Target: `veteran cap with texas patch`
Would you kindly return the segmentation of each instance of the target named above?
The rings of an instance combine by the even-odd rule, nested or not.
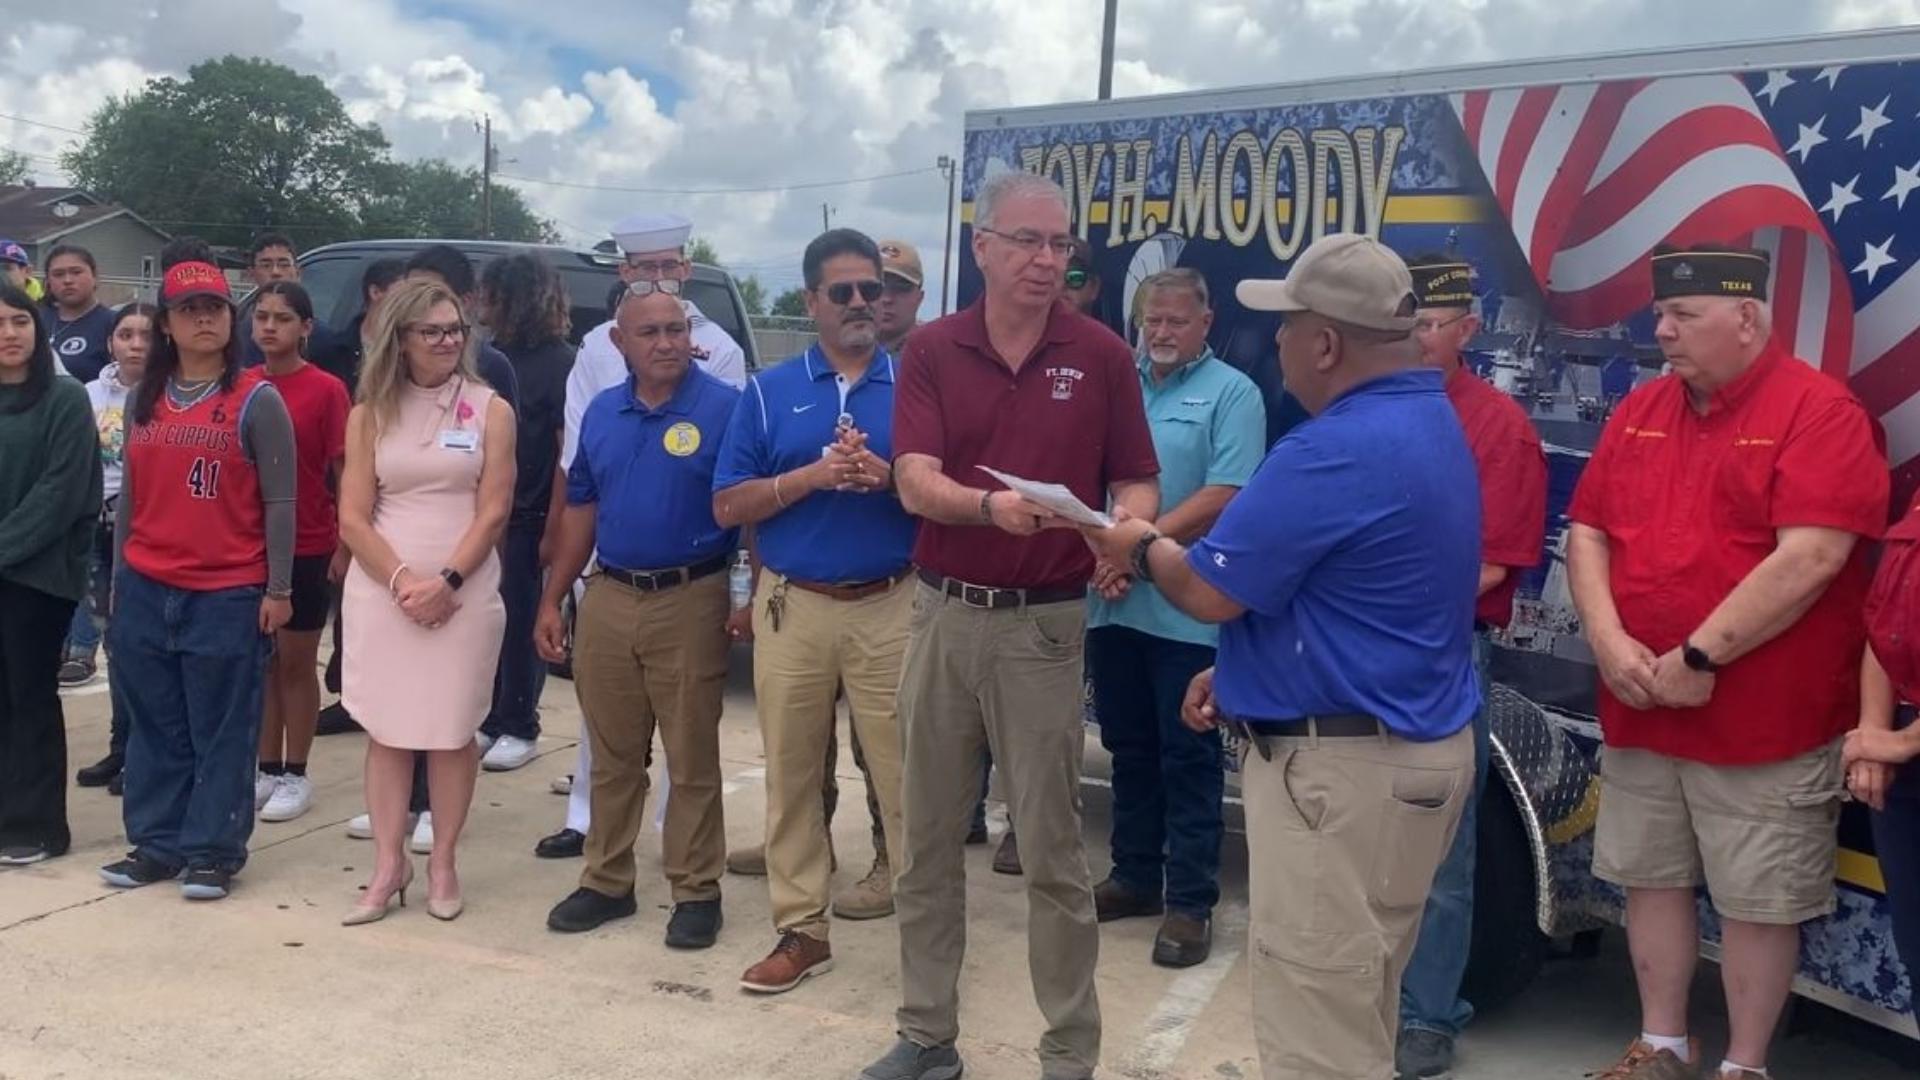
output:
[[[1653,296],[1655,300],[1686,296],[1724,296],[1765,301],[1771,261],[1766,252],[1743,247],[1717,244],[1699,244],[1684,248],[1662,245],[1655,249],[1650,259],[1653,281]]]

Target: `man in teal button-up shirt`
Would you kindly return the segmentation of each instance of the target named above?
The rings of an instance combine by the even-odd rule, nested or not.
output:
[[[1205,961],[1211,948],[1210,913],[1218,898],[1217,878],[1222,834],[1223,763],[1217,736],[1190,731],[1179,721],[1180,702],[1192,677],[1213,664],[1217,630],[1178,611],[1153,585],[1127,580],[1123,568],[1100,565],[1089,610],[1086,651],[1103,744],[1113,758],[1112,874],[1094,890],[1100,920],[1165,913],[1152,958],[1162,966],[1187,967]],[[1260,392],[1248,377],[1213,354],[1206,341],[1211,319],[1205,278],[1189,269],[1159,273],[1142,282],[1140,377],[1160,473],[1163,512],[1154,527],[1187,543],[1205,534],[1230,498],[1247,482],[1265,454],[1265,413]]]

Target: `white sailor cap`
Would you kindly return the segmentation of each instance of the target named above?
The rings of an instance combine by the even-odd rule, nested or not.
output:
[[[692,230],[692,223],[684,216],[673,213],[635,214],[616,222],[612,229],[612,237],[623,253],[629,253],[677,250],[685,247]]]

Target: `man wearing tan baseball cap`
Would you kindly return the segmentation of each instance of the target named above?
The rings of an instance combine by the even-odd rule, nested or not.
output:
[[[902,240],[883,240],[878,244],[882,259],[882,278],[885,290],[876,307],[876,325],[878,345],[897,358],[908,334],[916,327],[918,312],[924,300],[924,276],[920,255],[914,246]]]
[[[1416,302],[1408,268],[1393,252],[1364,236],[1335,235],[1315,243],[1295,261],[1286,280],[1241,282],[1236,295],[1245,307],[1286,313],[1277,340],[1286,386],[1317,419],[1287,433],[1205,536],[1189,547],[1120,511],[1113,527],[1082,530],[1101,558],[1129,569],[1187,615],[1221,625],[1216,665],[1194,678],[1183,705],[1182,722],[1199,731],[1229,726],[1249,745],[1241,768],[1250,861],[1252,1005],[1263,1076],[1392,1077],[1401,974],[1413,948],[1426,897],[1473,787],[1472,719],[1481,697],[1472,662],[1472,621],[1479,575],[1479,495],[1475,464],[1438,370],[1422,368],[1413,336]]]

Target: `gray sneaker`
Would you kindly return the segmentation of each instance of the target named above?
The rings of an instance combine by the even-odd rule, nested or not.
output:
[[[1447,1080],[1452,1074],[1454,1059],[1454,1040],[1444,1034],[1420,1028],[1404,1028],[1399,1034],[1396,1047],[1395,1062],[1397,1080]]]
[[[864,1069],[859,1075],[858,1080],[958,1080],[963,1071],[963,1064],[954,1046],[923,1047],[902,1037],[887,1054]]]

